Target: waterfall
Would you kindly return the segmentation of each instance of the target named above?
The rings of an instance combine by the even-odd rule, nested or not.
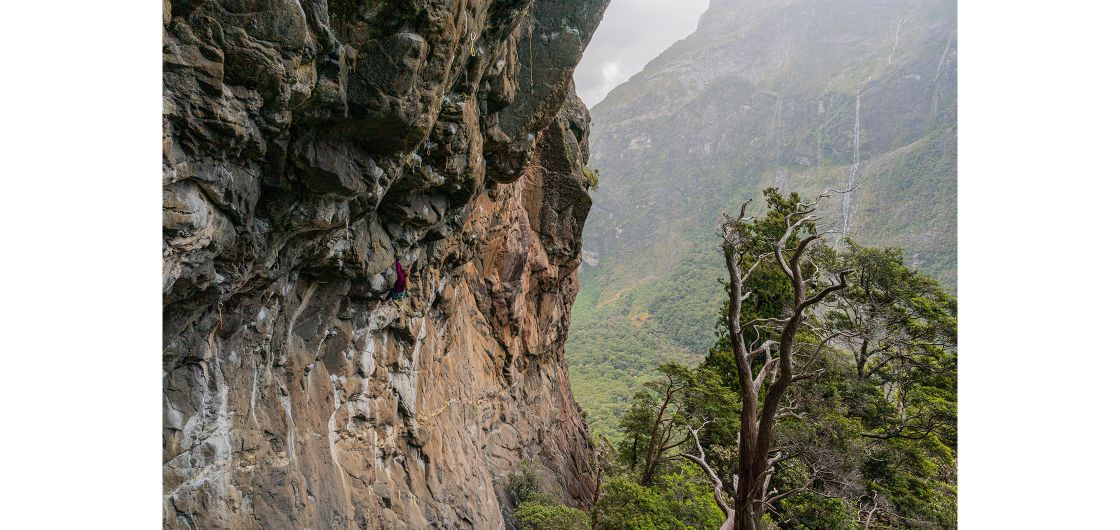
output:
[[[898,42],[901,28],[903,21],[901,15],[897,20],[896,25],[896,29],[893,44],[890,53],[888,54],[887,61],[886,65],[888,66],[892,64],[893,55],[897,49]]]
[[[842,223],[841,232],[837,238],[834,246],[839,246],[840,241],[848,234],[850,227],[850,222],[853,209],[853,200],[854,188],[859,169],[860,161],[860,122],[861,88],[857,88],[853,138],[854,148],[853,163],[850,170],[842,201]]]
[[[863,86],[857,87],[853,136],[853,160],[843,195],[841,216],[842,220],[841,231],[835,239],[834,248],[838,248],[840,243],[849,234],[851,218],[854,210],[854,189],[861,161],[860,149],[861,145],[860,130],[861,95],[862,87],[871,81],[873,76],[869,75]],[[896,51],[905,17],[900,16],[896,19],[893,43],[885,63],[876,75],[881,76],[892,63]],[[938,73],[935,77],[934,84],[940,75],[941,63],[943,63],[948,52],[948,44],[946,50],[942,55],[942,59],[938,66]]]
[[[774,138],[775,148],[774,177],[774,185],[780,190],[784,192],[788,183],[788,174],[784,173],[783,168],[781,155],[782,151],[781,146],[782,138],[781,117],[783,98],[779,94],[774,117],[772,134]]]

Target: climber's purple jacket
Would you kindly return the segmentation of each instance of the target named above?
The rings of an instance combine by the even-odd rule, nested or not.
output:
[[[394,264],[394,271],[396,275],[396,279],[392,290],[392,294],[399,294],[405,290],[407,283],[406,275],[398,259]]]

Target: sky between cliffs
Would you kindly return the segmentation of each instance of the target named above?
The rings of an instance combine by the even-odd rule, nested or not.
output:
[[[601,24],[596,31],[577,68],[574,76],[578,93],[588,107],[592,107],[604,98],[610,90],[640,71],[650,61],[676,41],[685,37],[695,30],[699,17],[708,6],[709,0],[611,0]]]

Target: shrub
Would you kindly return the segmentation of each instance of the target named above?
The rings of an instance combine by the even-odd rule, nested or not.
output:
[[[598,190],[599,185],[599,171],[596,169],[594,170],[584,165],[583,170],[585,178],[585,187],[590,191]]]
[[[625,477],[608,480],[603,487],[603,494],[595,509],[599,527],[608,530],[655,530],[661,528],[673,528],[673,519],[667,507],[656,491],[645,488]]]
[[[507,492],[514,507],[531,500],[545,500],[550,497],[544,490],[541,478],[542,472],[540,464],[533,460],[523,460],[518,464],[518,468],[510,474],[509,483],[507,487]]]
[[[625,476],[613,477],[604,483],[601,497],[595,508],[596,527],[605,530],[716,530],[724,521],[723,514],[715,503],[709,481],[694,466],[688,465],[664,474],[650,487],[644,487]]]
[[[590,517],[583,511],[560,504],[535,500],[529,500],[520,504],[514,513],[519,528],[523,530],[591,530]]]

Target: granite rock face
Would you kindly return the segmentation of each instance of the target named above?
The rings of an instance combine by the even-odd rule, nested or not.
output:
[[[577,283],[582,227],[590,206],[583,169],[587,159],[588,112],[574,95],[570,76],[605,9],[606,0],[178,0],[164,3],[164,280],[163,429],[164,527],[177,528],[503,528],[509,510],[503,487],[519,460],[541,461],[556,492],[572,505],[587,504],[590,494],[589,435],[570,393],[563,348]],[[387,299],[396,259],[412,273],[404,300]]]

